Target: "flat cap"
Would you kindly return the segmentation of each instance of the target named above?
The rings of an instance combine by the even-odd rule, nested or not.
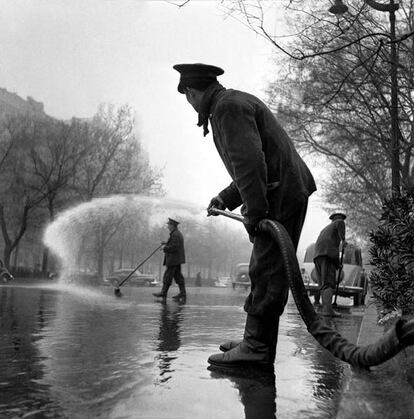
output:
[[[192,64],[177,64],[172,67],[180,73],[180,81],[177,89],[181,93],[185,93],[184,88],[190,86],[192,81],[203,79],[211,79],[212,81],[216,80],[216,77],[223,74],[224,70],[216,66],[199,63]]]
[[[170,224],[176,226],[181,223],[179,223],[179,222],[171,218],[168,218],[167,224]]]

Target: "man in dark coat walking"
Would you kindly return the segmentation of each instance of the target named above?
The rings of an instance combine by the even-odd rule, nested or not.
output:
[[[297,248],[306,213],[308,198],[316,188],[312,175],[287,134],[266,105],[253,95],[232,89],[226,89],[217,81],[217,77],[225,72],[221,68],[203,64],[180,64],[173,67],[180,73],[179,92],[183,94],[198,114],[198,125],[203,127],[205,137],[210,123],[216,148],[232,180],[231,184],[210,201],[208,212],[212,207],[233,210],[243,204],[241,211],[244,218],[244,225],[253,244],[249,268],[251,291],[245,302],[244,308],[247,314],[244,336],[241,342],[227,342],[219,347],[224,353],[212,355],[208,360],[211,365],[237,367],[250,363],[273,364],[275,358],[279,319],[284,309],[288,296],[288,283],[282,263],[281,251],[267,234],[257,232],[256,228],[259,221],[265,218],[274,219],[283,224]]]
[[[314,259],[315,269],[320,287],[320,292],[322,299],[322,307],[320,314],[326,316],[337,317],[341,315],[332,309],[332,299],[334,291],[336,287],[336,272],[339,266],[339,255],[340,243],[343,250],[346,246],[345,237],[345,223],[346,215],[340,212],[335,212],[329,217],[332,221],[320,233],[315,244]]]
[[[165,254],[163,264],[166,268],[163,278],[163,286],[160,293],[155,293],[152,295],[166,299],[168,290],[172,283],[174,278],[179,288],[179,294],[178,294],[172,298],[178,301],[186,300],[186,291],[184,278],[181,271],[181,264],[185,263],[184,239],[182,234],[178,229],[179,222],[173,219],[169,218],[167,224],[170,234],[168,241],[161,244],[164,244],[163,250]]]

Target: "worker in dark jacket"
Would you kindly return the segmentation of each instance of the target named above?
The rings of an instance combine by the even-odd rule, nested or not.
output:
[[[337,317],[341,315],[332,309],[332,299],[334,291],[336,287],[336,272],[339,266],[339,258],[340,244],[343,250],[346,246],[345,235],[345,223],[346,215],[340,212],[335,212],[330,217],[331,223],[324,228],[320,233],[315,244],[314,259],[315,269],[318,279],[322,301],[322,307],[320,314],[327,316]]]
[[[178,229],[179,222],[173,219],[169,218],[167,224],[170,234],[169,238],[167,242],[162,242],[164,245],[163,250],[165,254],[163,263],[166,268],[163,278],[163,286],[160,293],[155,293],[152,295],[166,299],[168,290],[172,283],[173,278],[179,287],[179,294],[178,294],[172,298],[178,301],[186,300],[186,291],[184,278],[181,271],[181,264],[185,263],[184,239],[182,234]]]
[[[245,302],[244,308],[247,314],[244,336],[241,342],[228,342],[220,346],[224,353],[212,355],[209,359],[210,364],[220,366],[241,366],[247,363],[274,364],[279,320],[288,298],[288,284],[282,262],[281,251],[267,234],[258,233],[256,228],[259,221],[265,218],[275,219],[285,226],[296,248],[306,214],[308,198],[316,188],[312,175],[304,162],[298,154],[292,142],[267,106],[256,97],[240,91],[225,88],[216,80],[224,71],[218,67],[202,64],[182,64],[173,66],[180,74],[178,91],[183,94],[198,114],[198,125],[203,127],[205,137],[208,132],[208,121],[212,129],[215,146],[232,180],[231,184],[212,199],[208,207],[209,215],[212,207],[233,210],[243,204],[241,211],[244,218],[244,225],[251,239],[254,243],[249,268],[251,291]]]

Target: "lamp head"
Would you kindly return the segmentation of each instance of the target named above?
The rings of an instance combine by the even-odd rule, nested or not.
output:
[[[338,16],[339,16],[347,12],[348,11],[348,7],[344,4],[342,0],[335,0],[333,5],[329,8],[329,12]]]

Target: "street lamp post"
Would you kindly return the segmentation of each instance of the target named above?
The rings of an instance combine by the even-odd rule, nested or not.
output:
[[[391,63],[391,110],[390,114],[391,118],[391,152],[392,190],[392,194],[395,195],[399,194],[400,190],[400,175],[399,146],[398,119],[398,80],[397,76],[398,66],[398,58],[396,49],[395,22],[395,11],[399,9],[399,4],[392,0],[387,4],[379,3],[374,0],[364,0],[369,6],[378,11],[389,13],[390,29]],[[328,10],[332,13],[337,15],[345,13],[349,8],[345,5],[344,5],[342,0],[335,0],[334,5]]]
[[[397,77],[398,65],[398,60],[395,39],[395,10],[398,10],[399,5],[394,3],[394,0],[391,0],[389,6],[390,33],[391,39],[391,122],[392,166],[392,194],[398,194],[400,190],[400,173],[399,150],[398,123],[398,81]]]

